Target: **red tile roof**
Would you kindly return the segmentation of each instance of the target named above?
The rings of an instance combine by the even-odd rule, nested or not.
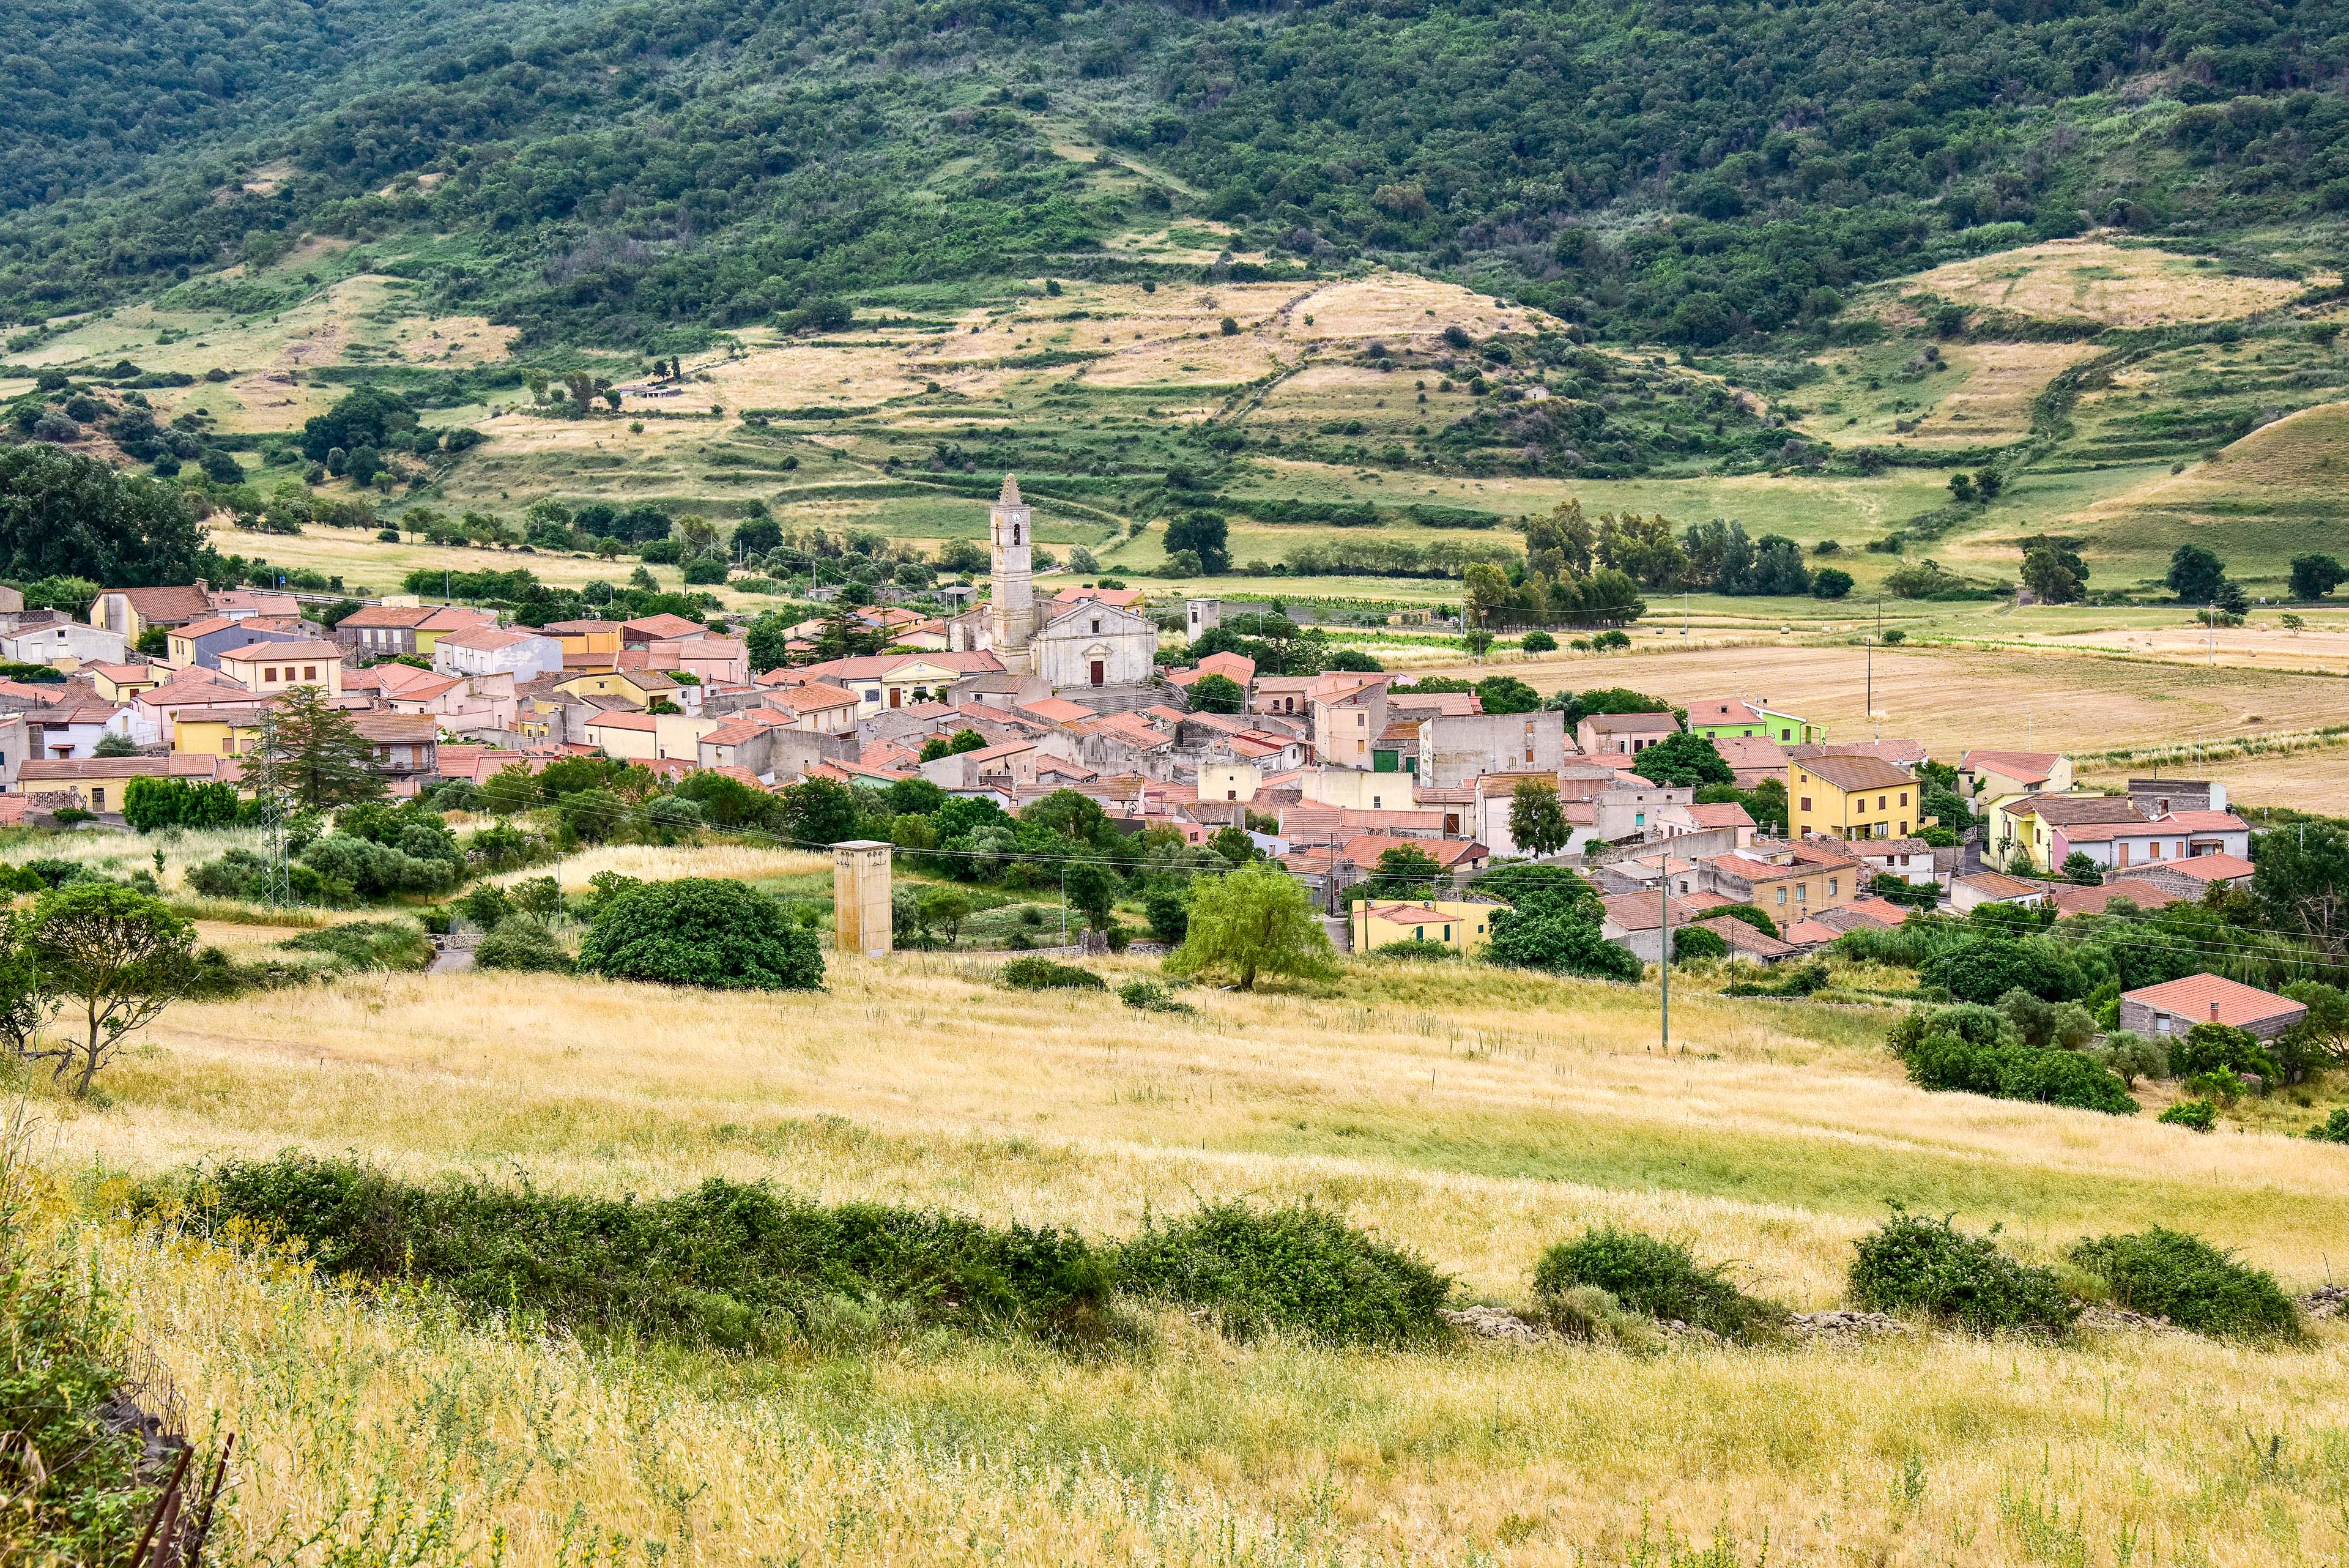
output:
[[[2122,993],[2122,1002],[2137,1002],[2155,1011],[2195,1023],[2214,1021],[2235,1027],[2244,1027],[2282,1017],[2299,1018],[2308,1012],[2304,1004],[2216,975],[2202,973]]]

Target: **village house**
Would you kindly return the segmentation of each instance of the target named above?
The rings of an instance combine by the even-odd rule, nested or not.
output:
[[[28,735],[28,750],[32,755],[47,759],[83,758],[95,756],[97,744],[109,735],[129,737],[131,717],[126,709],[102,701],[62,703],[38,709],[21,716]]]
[[[1972,749],[1962,753],[1958,770],[1961,793],[1967,800],[1995,800],[2003,796],[2042,793],[2061,794],[2073,789],[2073,768],[2069,758],[2058,753]]]
[[[210,783],[215,776],[215,758],[173,754],[162,756],[27,760],[18,770],[14,793],[27,796],[38,810],[48,812],[69,808],[88,811],[103,817],[119,818],[129,781],[135,777],[181,778],[192,783]]]
[[[1355,952],[1368,952],[1400,943],[1426,943],[1473,955],[1489,943],[1491,918],[1503,905],[1468,900],[1443,900],[1391,902],[1365,900],[1355,903],[1350,910],[1351,945]]]
[[[1386,732],[1388,681],[1385,677],[1349,677],[1340,681],[1320,677],[1325,683],[1308,693],[1307,707],[1313,759],[1326,765],[1371,772],[1375,770],[1374,744]]]
[[[1909,837],[1916,827],[1932,825],[1915,804],[1920,797],[1918,782],[1894,765],[1871,757],[1822,757],[1787,763],[1786,784],[1790,832],[1798,838],[1816,835],[1840,839]]]
[[[494,628],[498,621],[493,614],[456,606],[366,606],[335,626],[333,637],[350,652],[378,659],[407,656],[432,659],[441,638],[458,633]]]
[[[481,628],[442,635],[436,642],[432,657],[434,670],[444,675],[469,677],[504,674],[518,681],[562,672],[564,666],[561,640],[534,631],[513,628]]]
[[[1728,739],[1764,738],[1784,746],[1810,742],[1816,739],[1816,727],[1799,717],[1740,699],[1706,699],[1689,704],[1687,724],[1689,732],[1717,742]]]
[[[438,774],[437,721],[429,715],[372,711],[352,715],[353,728],[367,747],[374,770],[397,784]]]
[[[1563,714],[1551,710],[1513,714],[1435,714],[1422,721],[1419,731],[1417,778],[1435,787],[1455,787],[1488,773],[1543,772],[1554,774],[1566,760],[1568,750]]]
[[[2269,1041],[2306,1019],[2308,1010],[2305,1004],[2213,974],[2201,973],[2120,993],[2118,1026],[2154,1040],[2186,1035],[2197,1023],[2212,1023],[2246,1030]]]
[[[317,628],[306,621],[257,616],[232,617],[214,615],[170,629],[166,637],[170,663],[180,669],[219,670],[222,653],[264,643],[303,642],[316,639]]]
[[[119,663],[127,655],[127,639],[119,632],[60,617],[56,620],[0,634],[0,658],[17,663],[50,665],[68,672],[94,663]]]
[[[2155,862],[2220,855],[2248,859],[2251,830],[2247,822],[2229,811],[2177,811],[2153,819],[2055,825],[2051,828],[2044,851],[2033,857],[2052,870],[2060,868],[2072,853],[2083,854],[2106,870],[2123,872]],[[2117,797],[2137,807],[2135,796]]]
[[[318,639],[297,641],[264,642],[222,651],[219,657],[219,673],[257,695],[276,695],[298,686],[316,686],[329,697],[338,697],[342,691],[342,649],[335,643]]]
[[[2004,904],[2028,908],[2045,904],[2051,896],[2046,887],[1994,871],[1984,871],[1953,878],[1949,888],[1951,909],[1961,915],[1986,904]]]
[[[1696,889],[1718,893],[1732,902],[1752,904],[1781,921],[1844,904],[1860,896],[1867,874],[1862,863],[1837,852],[1840,846],[1757,838],[1743,849],[1701,858],[1693,868]]]
[[[93,601],[88,614],[88,624],[113,632],[128,645],[136,645],[149,629],[175,628],[213,614],[213,607],[206,587],[202,581],[193,586],[111,588],[101,591]],[[123,656],[119,650],[111,657],[118,659]]]
[[[1577,743],[1583,753],[1593,755],[1632,756],[1680,732],[1680,724],[1672,712],[1654,712],[1588,714],[1577,727]]]

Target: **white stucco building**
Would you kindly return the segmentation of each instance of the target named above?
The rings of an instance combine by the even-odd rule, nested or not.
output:
[[[505,673],[521,681],[564,670],[563,646],[559,639],[535,632],[487,627],[440,638],[435,645],[433,661],[436,671],[448,676],[480,676]]]

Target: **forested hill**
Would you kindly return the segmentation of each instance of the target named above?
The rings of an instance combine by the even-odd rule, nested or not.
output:
[[[32,0],[0,21],[0,315],[24,321],[152,291],[243,258],[268,261],[305,231],[366,240],[436,235],[406,267],[436,302],[520,323],[533,339],[658,346],[890,283],[1040,270],[1115,270],[1099,244],[1138,220],[1188,213],[1237,224],[1239,248],[1279,247],[1307,265],[1367,255],[1450,275],[1547,306],[1610,333],[1707,344],[1829,313],[1837,289],[1960,255],[2108,223],[2218,247],[2253,227],[2297,224],[2323,240],[2349,203],[2349,1],[1820,0],[1813,4],[1610,0],[1510,6],[1471,0],[1350,0],[1258,9],[1120,0],[665,0],[657,4],[238,2]]]

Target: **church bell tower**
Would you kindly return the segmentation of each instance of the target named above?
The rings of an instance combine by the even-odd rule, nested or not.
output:
[[[1036,627],[1031,576],[1032,526],[1030,508],[1023,503],[1014,476],[1006,473],[999,498],[990,510],[991,576],[990,622],[992,650],[1010,671],[1025,674],[1031,669],[1030,638]]]

